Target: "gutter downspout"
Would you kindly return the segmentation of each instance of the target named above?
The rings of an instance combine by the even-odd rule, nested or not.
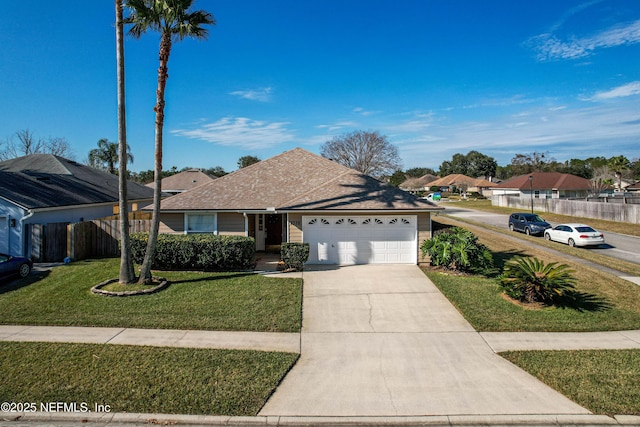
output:
[[[24,233],[24,222],[29,219],[34,215],[34,212],[27,209],[25,210],[30,213],[28,213],[25,217],[24,215],[20,220],[20,230],[22,251],[21,256],[25,256],[28,258],[26,249],[28,249],[27,247],[29,242],[27,242],[26,236]]]

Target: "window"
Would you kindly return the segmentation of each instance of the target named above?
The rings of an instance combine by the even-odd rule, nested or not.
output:
[[[187,233],[217,233],[217,227],[216,214],[186,214],[187,228]]]

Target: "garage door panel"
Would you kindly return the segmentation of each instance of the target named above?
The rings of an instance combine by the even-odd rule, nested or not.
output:
[[[338,217],[306,216],[303,219],[303,241],[310,244],[310,252],[309,263],[359,264],[368,263],[417,263],[417,218],[413,216],[360,216]]]

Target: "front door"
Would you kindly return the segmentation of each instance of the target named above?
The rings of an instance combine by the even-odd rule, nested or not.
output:
[[[266,246],[281,245],[282,241],[282,214],[265,214],[266,230]]]

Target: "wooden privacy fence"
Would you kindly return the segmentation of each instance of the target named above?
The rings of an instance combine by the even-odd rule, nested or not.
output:
[[[30,253],[32,259],[37,262],[62,262],[66,257],[76,260],[101,257],[111,257],[120,255],[119,244],[120,235],[118,219],[95,220],[78,223],[62,223],[34,224],[30,225],[31,230]],[[129,220],[130,232],[148,232],[150,228],[150,220]]]
[[[58,262],[63,260],[67,255],[67,229],[68,223],[51,223],[47,224],[32,224],[29,226],[30,234],[30,256],[34,261],[41,262]]]
[[[120,235],[120,225],[118,220],[94,220],[80,223],[70,224],[68,232],[69,236],[69,241],[68,256],[74,260],[80,260],[89,258],[118,256],[120,253],[119,245]],[[129,229],[131,233],[142,232],[148,232],[150,228],[150,220],[129,220]]]

